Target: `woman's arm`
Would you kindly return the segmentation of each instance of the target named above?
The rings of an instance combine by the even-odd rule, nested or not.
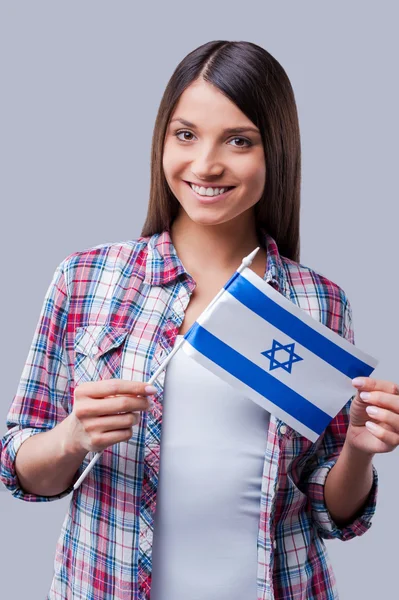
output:
[[[372,455],[367,455],[351,447],[345,442],[339,457],[335,465],[328,474],[325,484],[324,490],[325,502],[332,518],[337,525],[341,527],[353,521],[357,515],[361,513],[367,501],[372,488],[373,480]]]
[[[300,478],[299,487],[308,497],[313,521],[323,539],[332,539],[349,540],[356,536],[362,535],[371,527],[376,505],[378,489],[378,474],[372,462],[373,452],[359,454],[352,444],[349,452],[347,437],[350,426],[351,405],[355,400],[355,394],[334,418],[316,443],[317,449],[306,465]],[[354,344],[354,337],[351,306],[346,296],[342,292],[341,309],[343,316],[340,331],[343,337]],[[339,313],[338,307],[332,307],[331,314]]]
[[[27,490],[40,489],[42,494],[46,488],[53,494],[64,482],[50,481],[51,462],[53,458],[51,451],[57,453],[58,435],[66,426],[65,420],[68,415],[68,400],[72,389],[65,345],[66,327],[69,309],[69,298],[65,273],[67,264],[66,258],[56,269],[45,296],[41,311],[17,390],[7,416],[8,431],[0,440],[0,479],[16,498],[32,502],[40,502],[58,499],[56,495],[48,496],[32,493]],[[78,457],[67,468],[68,458],[61,456],[55,460],[64,472],[66,483],[71,477],[74,466],[78,469]],[[28,476],[32,462],[42,463],[45,472],[44,481],[39,475],[40,469],[33,468],[33,476]],[[41,452],[38,448],[40,444],[51,453]],[[19,474],[17,474],[15,462],[18,455]],[[27,439],[39,435],[39,439]],[[52,431],[58,424],[62,424],[56,430]],[[27,486],[26,492],[22,484]]]
[[[16,455],[15,462],[15,468],[19,483],[24,493],[51,497],[61,495],[75,483],[79,474],[79,469],[87,453],[84,449],[74,449],[68,444],[72,436],[69,427],[70,415],[51,430],[36,434],[23,442]]]

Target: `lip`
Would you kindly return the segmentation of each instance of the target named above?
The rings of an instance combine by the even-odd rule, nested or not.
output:
[[[208,187],[202,183],[197,183],[192,181],[184,180],[186,183],[190,184],[190,183],[199,187]],[[232,188],[236,186],[223,185],[219,184],[217,185],[207,186],[210,187],[219,188],[226,187]]]
[[[205,204],[213,204],[224,199],[226,197],[236,188],[234,187],[233,187],[222,194],[220,194],[216,196],[202,196],[194,191],[191,187],[189,182],[185,181],[185,182],[192,193],[199,201]]]

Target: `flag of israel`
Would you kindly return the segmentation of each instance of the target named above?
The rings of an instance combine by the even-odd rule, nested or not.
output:
[[[220,297],[203,312],[184,337],[181,347],[185,353],[268,411],[291,426],[302,435],[314,442],[355,392],[350,380],[358,376],[369,376],[378,364],[376,359],[361,351],[348,341],[312,317],[273,288],[246,266],[241,272],[237,271],[226,284]]]

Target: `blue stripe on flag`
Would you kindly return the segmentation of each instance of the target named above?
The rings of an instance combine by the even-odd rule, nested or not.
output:
[[[224,286],[232,296],[259,316],[300,344],[351,379],[360,376],[368,377],[373,370],[371,366],[351,354],[327,338],[274,301],[239,273],[239,277],[231,277],[228,283]]]
[[[274,377],[257,365],[226,344],[195,322],[187,333],[185,339],[200,353],[258,393],[266,398],[292,416],[313,431],[319,434],[325,429],[333,417],[329,415],[308,400]]]

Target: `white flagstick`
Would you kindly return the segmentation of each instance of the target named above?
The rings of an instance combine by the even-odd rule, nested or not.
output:
[[[151,385],[158,377],[181,346],[185,340],[184,336],[174,347],[171,352],[150,379],[147,383],[147,385]],[[104,451],[96,453],[93,458],[74,485],[72,489],[76,490],[101,456]],[[247,267],[251,265],[255,256],[260,248],[258,247],[247,256],[244,257],[240,266],[236,271],[239,273]],[[202,314],[209,310],[225,291],[224,286],[205,309]]]

